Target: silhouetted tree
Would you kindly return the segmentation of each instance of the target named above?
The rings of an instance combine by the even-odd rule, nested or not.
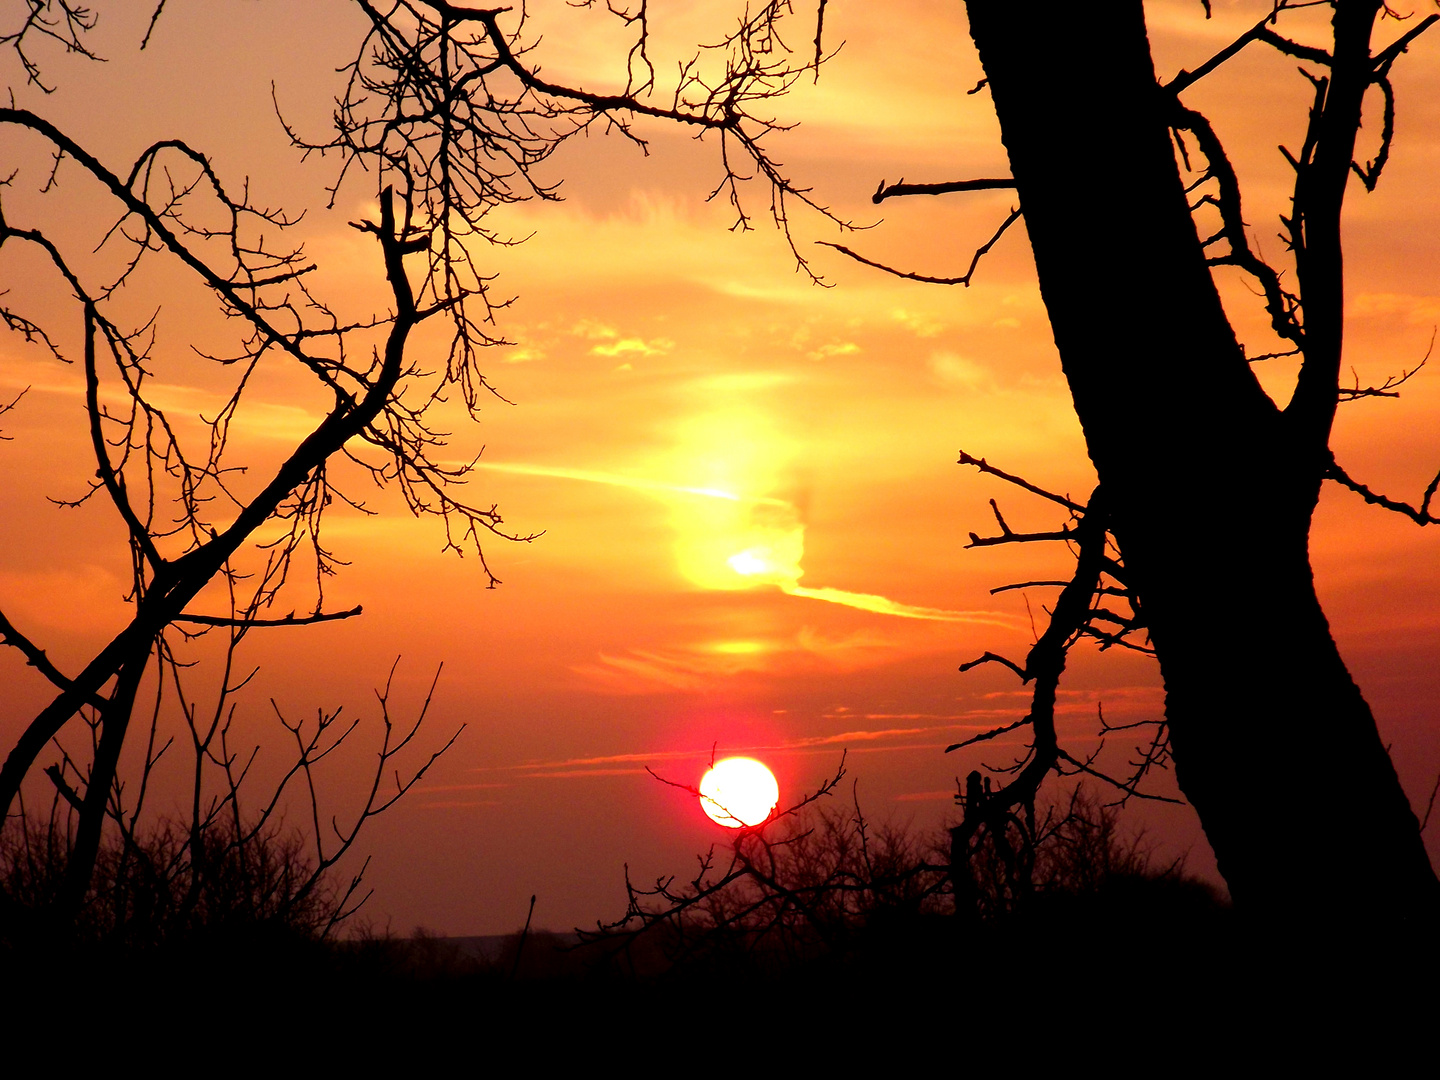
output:
[[[377,484],[397,487],[412,510],[442,518],[448,547],[473,550],[489,576],[479,541],[486,532],[506,535],[495,507],[465,502],[457,492],[471,470],[446,464],[430,409],[455,388],[473,415],[488,387],[478,361],[483,347],[499,343],[482,252],[498,238],[483,219],[495,206],[557,194],[532,173],[563,141],[600,123],[644,146],[631,124],[637,116],[677,123],[720,138],[724,170],[721,183],[742,221],[740,162],[755,164],[771,186],[773,218],[783,224],[792,200],[815,205],[777,171],[761,144],[777,126],[746,111],[756,101],[780,93],[813,63],[791,64],[771,39],[774,10],[766,8],[682,70],[670,104],[653,106],[654,73],[644,51],[645,17],[616,14],[639,28],[642,43],[628,57],[624,90],[604,94],[547,81],[529,62],[525,10],[463,8],[438,0],[353,1],[361,37],[339,93],[331,131],[321,137],[286,126],[297,149],[336,161],[334,196],[349,177],[365,177],[378,197],[377,213],[351,225],[376,241],[375,275],[387,285],[389,312],[345,318],[312,287],[315,268],[300,250],[277,247],[273,238],[298,220],[252,201],[249,182],[236,188],[201,151],[177,139],[162,140],[119,166],[102,161],[35,108],[0,107],[7,189],[0,219],[0,249],[7,258],[40,257],[51,299],[70,305],[64,315],[26,311],[35,287],[0,304],[6,326],[66,364],[80,359],[96,477],[67,504],[106,499],[126,531],[132,569],[130,621],[77,674],[60,670],[28,632],[0,614],[0,637],[52,684],[56,696],[27,726],[0,770],[0,814],[5,820],[52,741],[61,759],[44,770],[74,831],[65,833],[66,875],[56,903],[73,918],[84,907],[108,819],[133,835],[138,806],[126,803],[117,770],[143,687],[154,687],[153,716],[159,717],[169,685],[196,754],[188,857],[204,859],[209,848],[198,833],[234,806],[244,764],[227,740],[230,700],[248,678],[234,670],[235,647],[252,631],[353,617],[361,610],[326,611],[322,584],[339,560],[321,540],[324,511],[337,499],[364,508],[338,487],[334,463],[346,459]],[[154,391],[155,316],[127,305],[155,263],[188,278],[239,331],[226,351],[197,355],[227,387],[200,437],[190,442]],[[230,444],[232,428],[243,424],[251,378],[283,364],[308,374],[331,402],[328,412],[260,485],[243,484]],[[96,10],[63,0],[17,0],[0,39],[21,67],[20,95],[43,101],[46,48],[96,60],[88,44]],[[221,690],[204,710],[184,687],[184,643],[217,630],[227,636]],[[426,323],[448,324],[449,348],[440,364],[415,359],[414,333]],[[318,758],[333,717],[322,715],[319,732],[292,727],[301,773]],[[277,615],[286,588],[303,576],[316,582],[311,611]],[[152,721],[139,798],[164,743]],[[224,776],[215,797],[202,797],[202,777],[213,766]],[[83,751],[57,741],[78,718]],[[225,826],[256,839],[268,835],[254,821]],[[72,227],[87,214],[99,216],[92,238]],[[382,766],[397,751],[387,721]],[[33,823],[21,822],[17,851],[30,841]],[[155,3],[143,49],[166,7]],[[387,803],[372,796],[358,821]],[[228,611],[194,610],[218,599]]]
[[[361,889],[367,861],[343,883],[335,877],[335,866],[353,849],[365,825],[400,799],[454,741],[459,732],[401,779],[405,751],[417,736],[431,701],[429,694],[408,727],[391,714],[391,682],[377,692],[379,745],[361,774],[343,749],[362,724],[336,711],[319,711],[312,720],[290,720],[275,707],[276,718],[292,742],[288,764],[266,792],[257,794],[255,782],[247,783],[260,748],[245,750],[234,708],[224,704],[237,687],[221,686],[221,706],[203,719],[176,679],[173,692],[185,717],[189,746],[174,750],[191,776],[186,816],[151,816],[146,801],[162,757],[175,745],[174,735],[160,742],[160,708],[150,715],[145,759],[131,785],[116,783],[106,810],[107,820],[86,891],[74,894],[74,843],[84,803],[74,787],[83,785],[82,765],[57,741],[60,761],[44,769],[55,789],[46,815],[28,811],[20,794],[20,813],[0,835],[0,949],[21,950],[50,947],[56,933],[91,944],[140,948],[278,934],[303,939],[324,938],[358,911],[371,894]],[[323,795],[326,760],[332,769],[343,768],[369,782],[356,806],[328,806]],[[298,809],[305,829],[289,823]]]
[[[0,817],[7,821],[26,780],[52,741],[59,759],[44,770],[64,811],[64,876],[52,896],[63,923],[79,917],[89,895],[108,820],[116,825],[120,855],[177,867],[170,836],[135,833],[154,764],[169,746],[156,723],[171,708],[181,712],[194,751],[191,819],[182,846],[189,871],[186,902],[193,909],[212,876],[203,870],[248,853],[263,855],[284,781],[254,819],[239,814],[238,790],[249,764],[234,743],[232,697],[251,678],[235,665],[236,649],[249,633],[360,615],[324,608],[324,580],[339,561],[321,539],[325,510],[339,498],[331,463],[338,455],[359,466],[360,476],[398,488],[414,511],[444,519],[448,547],[471,546],[485,567],[479,536],[504,532],[495,507],[462,502],[455,490],[469,472],[435,458],[445,443],[428,418],[448,387],[459,385],[472,412],[484,385],[477,358],[486,314],[483,282],[459,266],[448,241],[450,194],[423,175],[407,174],[403,159],[379,162],[378,212],[352,226],[375,241],[374,275],[387,285],[391,311],[347,322],[312,291],[313,266],[299,249],[274,245],[296,219],[253,203],[248,182],[237,189],[202,153],[177,138],[148,146],[133,162],[110,165],[38,112],[16,104],[14,91],[47,91],[36,55],[45,40],[92,59],[86,37],[97,16],[87,7],[43,0],[11,5],[7,18],[20,18],[0,39],[20,59],[26,85],[12,89],[12,104],[0,109],[7,191],[0,211],[0,248],[15,274],[22,266],[41,276],[0,302],[0,319],[16,334],[78,371],[86,405],[92,476],[60,505],[106,500],[125,531],[132,572],[129,621],[79,672],[62,671],[28,632],[0,614],[0,639],[53,685],[54,697],[28,724],[0,769]],[[224,352],[195,351],[195,361],[225,383],[197,437],[164,401],[155,370],[157,313],[137,313],[133,293],[152,287],[156,274],[180,273],[238,330]],[[243,479],[231,432],[244,429],[251,382],[284,365],[309,374],[331,403],[319,419],[259,484]],[[217,633],[225,636],[220,689],[203,708],[187,685],[188,642]],[[298,746],[287,780],[311,771],[351,727],[323,714],[315,725],[287,724]],[[128,793],[116,773],[142,691],[153,696],[142,776]],[[448,362],[433,374],[409,347],[416,328],[440,316],[453,328]],[[397,753],[413,737],[394,732],[382,697],[384,761],[354,829],[393,799],[378,794]],[[338,856],[322,831],[313,782],[315,865],[301,875],[305,895]],[[51,845],[56,825],[23,820],[9,845],[23,867],[35,836]],[[297,577],[315,582],[311,611],[276,609]],[[355,832],[336,826],[339,850],[349,849]],[[59,738],[78,721],[83,748]],[[408,783],[395,776],[396,798],[429,766],[423,763]],[[207,770],[218,770],[222,781],[205,789]]]
[[[1377,49],[1371,37],[1382,3],[1342,0],[1332,5],[1331,39],[1323,46],[1304,44],[1282,34],[1285,3],[1216,57],[1162,85],[1154,75],[1141,3],[1057,8],[1036,21],[1014,5],[975,0],[966,4],[1000,121],[1055,337],[1100,483],[1105,521],[1124,554],[1123,582],[1132,590],[1165,679],[1167,720],[1179,783],[1197,810],[1238,905],[1275,918],[1433,914],[1440,892],[1411,811],[1370,711],[1338,653],[1314,589],[1307,540],[1321,485],[1326,478],[1368,494],[1335,463],[1328,441],[1339,401],[1344,306],[1340,211],[1352,173],[1373,190],[1389,154],[1394,115],[1388,73],[1409,42],[1436,20],[1433,14]],[[1285,152],[1296,174],[1290,215],[1281,221],[1294,262],[1293,280],[1259,256],[1248,242],[1236,174],[1210,121],[1183,103],[1183,92],[1252,43],[1298,58],[1315,94],[1300,148]],[[1236,266],[1259,285],[1275,332],[1302,361],[1293,397],[1282,406],[1264,392],[1219,300],[1211,271]],[[1241,583],[1246,622],[1265,627],[1263,647],[1238,647],[1214,631],[1214,581]],[[1366,95],[1383,106],[1384,121],[1373,161],[1358,165],[1356,144]],[[1340,850],[1365,852],[1368,870],[1315,890],[1309,881]],[[1319,826],[1314,817],[1329,801],[1338,770],[1343,776],[1347,805]],[[1101,257],[1123,273],[1124,288],[1096,272],[1095,222],[1104,222]],[[1392,506],[1428,524],[1433,482],[1419,507]],[[1196,212],[1218,212],[1218,228],[1207,236],[1196,230]],[[1053,106],[1062,94],[1085,120],[1066,123]],[[1199,156],[1189,180],[1182,177],[1186,152]]]
[[[1087,506],[1042,490],[966,454],[960,459],[1065,506],[1074,520],[1052,533],[1015,535],[995,510],[1001,533],[973,544],[1063,540],[1078,551],[1077,573],[1065,586],[1049,624],[1023,665],[1003,660],[1037,690],[1026,723],[1035,729],[1031,757],[1004,788],[967,803],[967,821],[955,833],[955,862],[986,828],[1032,803],[1042,778],[1053,769],[1090,768],[1057,748],[1053,720],[1054,694],[1069,646],[1082,637],[1154,651],[1167,689],[1165,724],[1139,762],[1141,771],[1173,752],[1178,782],[1199,816],[1238,906],[1260,916],[1290,922],[1434,913],[1440,893],[1418,829],[1367,704],[1344,666],[1315,592],[1307,541],[1322,482],[1336,481],[1372,503],[1430,525],[1439,474],[1415,506],[1373,492],[1338,465],[1328,445],[1337,406],[1344,400],[1392,394],[1413,370],[1371,388],[1341,387],[1344,298],[1341,210],[1352,175],[1373,191],[1389,158],[1396,121],[1390,69],[1439,15],[1418,19],[1374,45],[1377,20],[1390,12],[1379,2],[1275,3],[1253,27],[1203,63],[1162,83],[1155,75],[1141,0],[1099,5],[1029,5],[967,0],[971,29],[996,109],[1014,178],[880,185],[873,200],[1011,186],[1020,202],[978,257],[1022,214],[1034,253],[1041,291],[1100,486]],[[1249,239],[1236,172],[1211,121],[1185,101],[1185,92],[1245,49],[1269,48],[1296,60],[1314,98],[1296,150],[1280,148],[1295,174],[1290,213],[1280,221],[1291,268],[1263,257]],[[1232,267],[1251,278],[1280,343],[1275,350],[1247,356],[1222,306],[1213,272]],[[1251,366],[1279,355],[1299,357],[1300,372],[1290,401],[1277,403],[1262,387]],[[1216,631],[1216,582],[1242,589],[1231,600],[1264,638],[1245,644]],[[1368,870],[1314,889],[1311,876],[1341,851],[1365,852]],[[1365,165],[1357,142],[1365,103],[1382,113],[1372,158]],[[1309,43],[1322,26],[1295,13],[1329,8],[1327,40]],[[963,277],[939,277],[879,267],[917,280],[968,285],[975,261]],[[1345,807],[1316,820],[1343,781]],[[1127,796],[1136,792],[1133,776],[1117,782]],[[1129,610],[1106,609],[1115,597]]]

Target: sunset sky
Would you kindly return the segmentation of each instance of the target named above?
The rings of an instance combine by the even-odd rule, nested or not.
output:
[[[496,933],[517,927],[534,892],[537,924],[563,930],[623,913],[625,863],[636,881],[692,870],[696,853],[725,838],[695,801],[644,772],[695,785],[714,748],[764,759],[778,775],[783,806],[845,767],[866,815],[933,831],[952,816],[956,780],[982,762],[1009,763],[1023,740],[945,756],[945,745],[1022,715],[1029,696],[1005,670],[955,670],[988,649],[1021,660],[1054,590],[989,593],[1007,582],[1069,575],[1063,550],[964,550],[969,531],[990,532],[993,497],[1013,526],[1058,527],[1053,508],[955,462],[961,449],[1051,489],[1085,497],[1095,483],[1040,300],[1022,222],[1001,239],[968,290],[901,281],[814,243],[838,241],[908,271],[956,276],[1014,204],[1008,191],[870,203],[880,180],[933,181],[1008,174],[992,110],[958,4],[916,0],[870,5],[831,0],[825,34],[839,55],[770,110],[801,125],[770,143],[791,176],[843,219],[874,228],[843,234],[816,214],[794,213],[794,237],[828,287],[811,284],[768,219],[766,190],[746,191],[754,231],[732,231],[733,211],[708,195],[720,176],[716,146],[657,124],[639,126],[651,153],[599,130],[565,144],[542,169],[564,200],[502,208],[490,225],[524,244],[477,252],[506,298],[485,373],[500,394],[474,424],[450,410],[452,460],[481,456],[470,499],[497,506],[526,543],[489,540],[485,557],[503,584],[491,591],[475,559],[443,552],[443,530],[352,474],[347,482],[379,515],[334,508],[327,542],[348,563],[327,586],[326,608],[365,607],[359,620],[253,636],[244,657],[262,670],[240,700],[244,729],[276,766],[285,752],[269,699],[289,717],[335,707],[374,720],[376,688],[399,656],[392,706],[411,715],[444,664],[422,740],[429,748],[466,729],[422,783],[369,830],[371,918],[399,932]],[[319,269],[316,288],[347,313],[384,308],[377,245],[346,225],[373,207],[369,178],[354,177],[325,209],[334,161],[299,161],[273,115],[270,86],[288,121],[323,138],[340,67],[352,58],[364,28],[344,2],[216,4],[171,3],[143,54],[144,17],[104,6],[94,44],[105,65],[47,53],[53,96],[17,88],[16,101],[49,117],[120,172],[153,140],[184,137],[258,203],[308,211],[297,232]],[[118,524],[99,506],[63,511],[46,500],[80,495],[87,475],[81,375],[12,335],[0,336],[0,400],[31,388],[0,426],[0,608],[67,669],[78,669],[125,620],[129,565]],[[1311,543],[1317,581],[1342,652],[1374,709],[1407,791],[1422,812],[1440,764],[1435,702],[1440,691],[1440,537],[1327,486]],[[1348,359],[1363,386],[1419,363],[1440,319],[1440,28],[1397,64],[1398,127],[1393,158],[1374,196],[1355,187],[1347,207]],[[1299,142],[1309,90],[1292,61],[1255,45],[1185,97],[1213,115],[1246,184],[1246,214],[1265,253],[1277,255],[1287,173],[1276,144]],[[1440,372],[1425,370],[1392,399],[1343,406],[1333,445],[1352,476],[1413,502],[1440,465]],[[1152,663],[1083,646],[1073,651],[1058,714],[1066,746],[1092,749],[1099,706],[1112,723],[1158,716],[1163,695]],[[624,42],[604,15],[555,2],[530,4],[546,77],[610,91],[624,86]],[[156,279],[135,310],[161,309],[156,375],[176,416],[212,412],[219,385],[189,347],[224,333]],[[1146,4],[1160,77],[1200,63],[1268,10],[1269,3],[1178,1]],[[236,455],[264,473],[320,414],[325,402],[299,375],[276,371],[257,382],[237,434]],[[727,4],[656,3],[650,19],[661,77],[729,20]],[[1127,820],[1209,877],[1214,863],[1189,808],[1132,807]],[[7,748],[47,695],[13,650],[0,657],[0,738]],[[1263,651],[1268,629],[1246,618],[1243,582],[1209,581],[1197,567],[1197,585],[1216,593],[1215,634]],[[0,172],[22,169],[3,196],[15,224],[45,178],[45,160],[5,135]],[[1265,352],[1265,313],[1237,279],[1221,281],[1241,341]],[[341,818],[371,749],[359,742],[330,779]],[[0,251],[0,285],[47,307],[26,262]],[[1204,520],[1216,543],[1243,543],[1244,523]],[[1343,802],[1344,762],[1336,762],[1335,803],[1313,808],[1317,829]],[[62,227],[78,238],[107,224],[80,211]],[[1294,369],[1272,360],[1265,385],[1280,396]],[[1122,769],[1131,745],[1120,738],[1103,759]],[[1125,279],[1115,277],[1115,319],[1125,319]],[[285,611],[314,605],[302,581]],[[7,55],[9,86],[24,82]]]

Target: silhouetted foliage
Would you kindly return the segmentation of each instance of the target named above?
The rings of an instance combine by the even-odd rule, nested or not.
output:
[[[114,837],[102,847],[76,935],[79,940],[129,948],[149,948],[203,936],[271,927],[306,937],[325,934],[340,912],[332,885],[317,881],[301,835],[271,831],[238,838],[227,821],[202,830],[200,851],[193,851],[191,830],[185,825],[163,820],[152,825],[134,844]],[[52,820],[8,833],[0,850],[0,922],[12,947],[44,926],[45,917],[59,907],[71,837],[61,823]]]
[[[396,760],[418,733],[429,705],[428,696],[411,726],[397,729],[391,717],[389,685],[377,694],[381,735],[367,795],[358,806],[339,812],[322,805],[321,761],[341,754],[361,723],[344,721],[340,712],[319,713],[312,722],[290,722],[276,712],[296,749],[287,771],[269,792],[253,797],[244,783],[259,747],[243,759],[234,743],[233,715],[204,734],[194,730],[192,817],[183,820],[145,815],[144,795],[160,753],[149,758],[139,779],[140,797],[128,804],[118,788],[108,807],[108,826],[87,888],[77,906],[67,893],[81,804],[65,774],[76,770],[68,755],[50,774],[57,791],[43,820],[23,811],[0,835],[0,944],[14,948],[64,937],[108,947],[151,948],[239,934],[274,933],[311,940],[326,937],[360,908],[370,894],[362,890],[364,867],[342,880],[335,867],[353,848],[366,822],[395,804],[450,744],[434,753],[404,781],[395,769]],[[285,812],[309,804],[305,830],[288,823]],[[292,782],[304,788],[297,799],[290,798]],[[382,785],[393,780],[394,792],[382,792]]]
[[[843,811],[825,804],[843,778],[843,767],[819,791],[756,827],[737,829],[732,840],[701,856],[694,876],[661,878],[650,888],[637,888],[627,877],[628,909],[623,918],[582,935],[592,950],[618,956],[642,942],[664,954],[669,973],[701,979],[780,978],[839,965],[903,964],[915,978],[940,980],[956,957],[1002,939],[1021,939],[1036,927],[1056,923],[1110,921],[1110,912],[1142,913],[1135,926],[1170,921],[1212,927],[1223,917],[1224,905],[1207,885],[1184,874],[1182,857],[1158,863],[1143,834],[1130,835],[1121,827],[1117,808],[1102,803],[1083,787],[1076,787],[1065,802],[1043,809],[1036,817],[980,834],[963,869],[948,864],[949,838],[943,830],[927,837],[899,824],[868,821],[856,800]]]

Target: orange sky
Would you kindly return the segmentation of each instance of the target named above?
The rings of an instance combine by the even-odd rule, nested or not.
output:
[[[394,494],[366,494],[378,518],[337,510],[328,521],[329,542],[350,564],[329,587],[327,607],[366,606],[362,620],[253,638],[246,655],[263,670],[243,700],[251,735],[280,760],[269,697],[294,716],[334,705],[373,718],[372,691],[399,654],[396,700],[412,708],[444,662],[427,734],[437,744],[462,722],[466,732],[421,786],[370,831],[372,916],[398,931],[497,932],[518,924],[534,891],[538,924],[561,928],[621,913],[624,862],[637,879],[684,870],[719,833],[683,795],[645,776],[644,766],[693,784],[713,744],[765,758],[791,800],[832,774],[844,749],[866,813],[934,828],[952,811],[948,793],[983,756],[945,757],[944,744],[1017,716],[1026,699],[1001,670],[955,671],[987,648],[1021,658],[1031,635],[1025,597],[990,587],[1064,572],[1064,558],[1038,549],[963,551],[968,531],[988,531],[991,496],[1015,525],[1055,526],[1055,514],[954,462],[961,448],[1052,488],[1084,496],[1094,482],[1048,331],[1022,229],[1011,230],[967,291],[895,280],[813,247],[827,289],[809,284],[764,216],[765,192],[751,192],[758,229],[734,234],[726,207],[703,200],[717,178],[714,148],[650,126],[651,156],[599,135],[567,144],[546,167],[566,201],[506,208],[492,223],[526,244],[483,254],[515,301],[498,326],[516,344],[491,353],[486,374],[511,403],[487,403],[479,427],[453,417],[455,461],[484,450],[474,495],[538,541],[486,547],[502,586],[490,592],[475,562],[442,553],[439,526],[407,516]],[[328,163],[297,164],[269,110],[269,82],[287,115],[317,134],[357,31],[345,4],[264,4],[168,10],[149,52],[136,55],[137,23],[106,10],[97,38],[106,66],[52,58],[56,95],[17,94],[117,166],[156,138],[179,135],[210,152],[223,176],[249,176],[257,201],[310,210],[302,230],[326,294],[356,313],[383,302],[374,245],[345,226],[369,204],[360,182],[323,210]],[[843,239],[871,256],[929,274],[959,274],[1011,205],[1005,192],[870,204],[877,182],[1004,175],[1006,166],[987,96],[965,96],[980,74],[957,5],[905,0],[876,17],[843,0],[830,4],[826,32],[845,46],[821,79],[773,108],[804,123],[773,147],[789,171],[843,217],[878,227]],[[127,565],[117,529],[100,508],[60,512],[44,499],[75,494],[85,474],[78,377],[12,337],[0,338],[0,392],[33,389],[1,423],[0,608],[67,666],[78,666],[123,618]],[[1440,590],[1435,536],[1327,489],[1312,542],[1317,578],[1343,651],[1374,708],[1412,799],[1423,799],[1440,765],[1434,719]],[[1400,121],[1394,157],[1377,194],[1354,193],[1348,211],[1350,361],[1364,384],[1418,362],[1440,317],[1435,177],[1440,161],[1440,39],[1425,39],[1396,68]],[[1187,99],[1212,110],[1247,183],[1247,215],[1268,252],[1285,195],[1277,142],[1297,140],[1307,91],[1289,62],[1252,49]],[[1335,447],[1352,474],[1413,500],[1440,463],[1440,378],[1422,373],[1397,401],[1366,401],[1342,409]],[[1098,703],[1112,721],[1156,715],[1161,693],[1151,664],[1077,648],[1062,693],[1061,723],[1073,747],[1091,745]],[[1204,59],[1270,6],[1219,1],[1208,24],[1196,2],[1147,4],[1161,77]],[[535,4],[547,75],[600,87],[623,81],[623,62],[595,16]],[[178,415],[204,411],[219,385],[186,348],[223,330],[163,291],[135,302],[165,302],[158,375]],[[272,462],[324,401],[280,371],[257,383],[236,450],[256,465]],[[1213,865],[1188,808],[1134,813],[1202,873]],[[655,5],[660,54],[713,32],[712,4]],[[7,748],[44,688],[8,655],[0,727]],[[1245,622],[1242,598],[1217,581],[1217,630],[1264,649],[1266,628]],[[1263,313],[1234,281],[1222,283],[1243,341],[1263,343]],[[22,147],[14,205],[24,206],[40,175]],[[800,246],[839,238],[832,225],[800,215]],[[365,764],[361,747],[333,781],[339,797]],[[0,275],[23,290],[25,267],[0,255]],[[982,760],[1006,761],[1019,744],[994,743]]]

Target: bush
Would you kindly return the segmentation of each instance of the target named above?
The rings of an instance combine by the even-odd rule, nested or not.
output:
[[[201,939],[266,936],[301,939],[323,938],[346,913],[355,888],[342,890],[309,858],[304,836],[272,824],[240,829],[232,820],[213,821],[197,831],[164,819],[141,834],[110,834],[104,844],[77,920],[67,928],[51,924],[66,877],[72,835],[65,820],[54,814],[44,824],[17,820],[0,836],[0,941],[11,949],[60,935],[94,947],[141,949],[193,943]]]
[[[648,889],[630,888],[627,916],[587,937],[619,949],[658,939],[671,971],[704,979],[771,977],[812,967],[828,970],[835,964],[904,967],[911,978],[927,969],[940,978],[959,950],[971,955],[997,948],[1012,950],[1044,924],[1181,918],[1212,922],[1225,907],[1212,888],[1184,873],[1183,858],[1159,863],[1143,834],[1126,836],[1115,808],[1104,805],[1081,788],[1028,832],[1014,825],[997,846],[994,837],[982,837],[967,865],[976,917],[957,920],[947,833],[927,838],[897,824],[870,824],[858,808],[842,811],[806,805],[756,828],[741,830],[723,854],[712,848],[688,883],[664,878]]]

